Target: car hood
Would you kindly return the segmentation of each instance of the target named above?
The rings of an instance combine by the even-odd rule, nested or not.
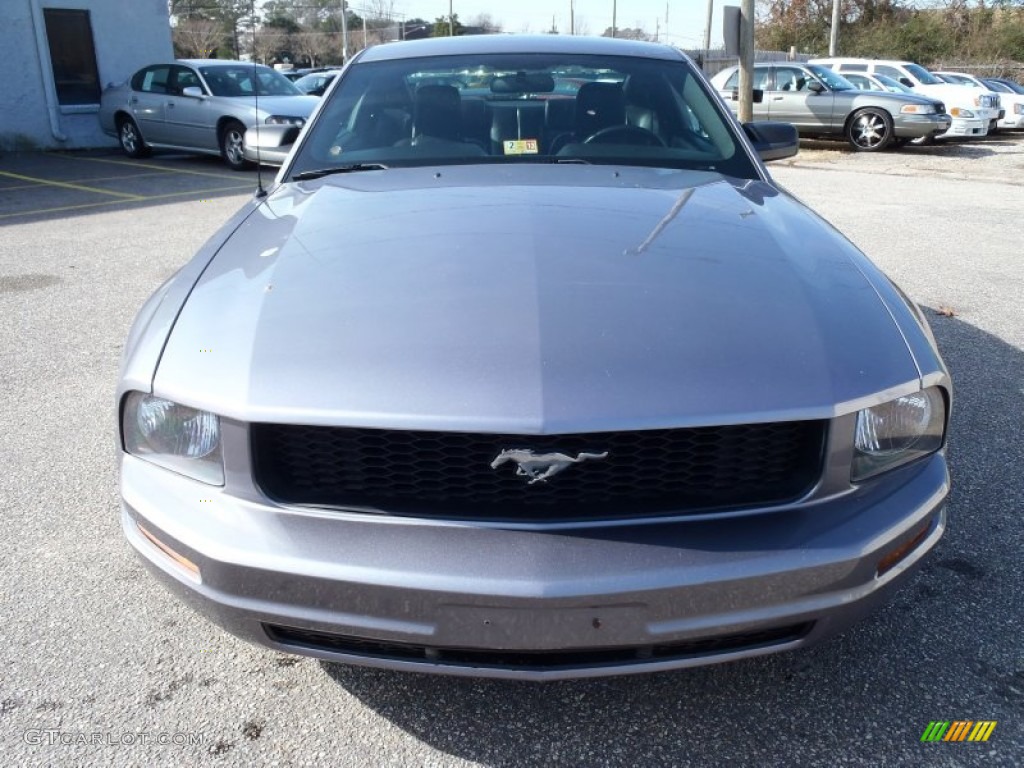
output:
[[[977,90],[960,85],[946,83],[937,85],[914,85],[914,92],[925,96],[942,100],[949,106],[956,106],[974,109],[974,100]]]
[[[266,116],[275,115],[280,115],[298,117],[308,117],[321,100],[317,97],[304,95],[266,96],[259,96],[258,101],[260,113],[266,113]],[[257,100],[252,97],[234,97],[230,100],[234,103],[242,102],[254,108]]]
[[[584,431],[829,417],[842,404],[873,397],[918,378],[917,366],[900,331],[865,274],[875,268],[833,229],[799,203],[764,181],[730,182],[715,174],[596,166],[526,165],[375,170],[280,187],[240,226],[199,279],[173,328],[154,380],[156,394],[242,420],[523,433]]]

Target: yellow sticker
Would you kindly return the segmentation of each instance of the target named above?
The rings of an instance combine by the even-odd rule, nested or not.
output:
[[[504,141],[504,155],[510,155],[533,154],[538,154],[538,143],[536,139],[521,139],[519,140],[508,140]]]

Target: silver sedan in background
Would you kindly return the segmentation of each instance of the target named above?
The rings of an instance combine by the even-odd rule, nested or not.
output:
[[[102,94],[99,118],[104,131],[118,138],[123,149],[130,157],[143,157],[153,148],[182,150],[222,156],[231,168],[240,170],[251,166],[243,154],[243,137],[247,128],[257,123],[302,126],[318,102],[318,98],[305,95],[279,73],[268,67],[244,62],[215,60],[181,60],[144,67],[121,85],[108,87]]]
[[[761,101],[754,104],[754,119],[790,123],[796,126],[802,137],[828,137],[845,138],[855,151],[877,151],[910,140],[932,137],[946,131],[951,123],[951,117],[945,113],[943,104],[919,96],[860,90],[839,74],[824,66],[794,62],[756,63],[753,87],[763,93]],[[715,75],[712,82],[729,104],[735,109],[735,90],[738,85],[738,67],[731,67]]]

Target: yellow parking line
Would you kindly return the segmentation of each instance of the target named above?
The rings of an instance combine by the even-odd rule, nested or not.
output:
[[[186,192],[179,192],[148,196],[143,200],[153,200],[162,199],[190,194],[202,195],[217,192],[236,190],[248,190],[255,191],[255,185],[246,183],[245,185],[234,185],[209,189],[199,190],[190,190]]]
[[[0,171],[0,176],[3,176],[16,179],[23,181],[36,182],[42,184],[67,188],[98,194],[102,194],[130,200],[135,200],[146,199],[139,196],[126,193],[121,193],[78,184],[37,178],[4,171]]]
[[[223,174],[183,169],[171,168],[133,161],[116,160],[103,158],[78,157],[69,155],[73,159],[82,161],[100,163],[108,163],[133,168],[143,168],[171,173],[205,176],[224,179],[231,178],[231,174]]]
[[[158,173],[142,173],[128,176],[113,176],[66,180],[64,183],[80,184],[84,182],[117,181],[127,179],[145,178],[162,175]],[[0,193],[12,190],[17,190],[32,189],[44,186],[45,182],[39,181],[33,183],[4,186],[0,187]]]
[[[247,185],[242,186],[236,185],[203,190],[192,190],[145,197],[138,197],[127,200],[107,200],[99,202],[30,210],[11,213],[0,214],[0,220],[10,218],[31,216],[58,212],[113,205],[120,203],[144,202],[194,194],[202,195],[218,192],[235,190],[252,189],[252,185]]]

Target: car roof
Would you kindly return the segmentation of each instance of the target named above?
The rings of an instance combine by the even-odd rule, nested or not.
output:
[[[192,65],[194,67],[216,65],[243,66],[266,66],[255,62],[249,62],[237,60],[213,59],[178,59],[175,63]]]
[[[632,56],[670,60],[687,60],[686,56],[679,50],[667,45],[637,41],[599,37],[558,35],[499,35],[471,35],[425,39],[381,44],[364,50],[359,60],[365,62],[421,57],[470,54],[503,53],[515,54],[528,53],[564,53]]]
[[[915,63],[907,60],[887,59],[855,58],[857,57],[823,57],[811,59],[809,63],[824,63],[826,62],[840,64],[848,63],[865,64],[878,64],[904,66]]]

